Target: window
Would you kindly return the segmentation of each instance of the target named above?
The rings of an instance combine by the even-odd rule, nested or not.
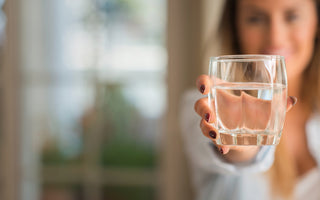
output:
[[[159,137],[162,130],[162,119],[166,106],[166,87],[165,82],[167,55],[165,46],[166,0],[56,0],[54,1],[42,1],[22,2],[22,75],[23,79],[22,98],[22,161],[26,175],[23,179],[22,194],[26,199],[102,199],[156,199],[158,170],[156,165],[158,156]]]

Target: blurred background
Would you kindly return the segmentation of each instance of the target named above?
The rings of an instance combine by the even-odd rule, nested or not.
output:
[[[194,87],[195,79],[200,73],[206,73],[208,56],[204,54],[204,47],[211,42],[210,38],[214,33],[219,14],[220,0],[202,0],[197,1],[187,0],[0,0],[0,110],[0,199],[13,200],[137,200],[180,200],[193,199],[188,163],[185,157],[179,125],[179,110],[181,97],[187,89]]]

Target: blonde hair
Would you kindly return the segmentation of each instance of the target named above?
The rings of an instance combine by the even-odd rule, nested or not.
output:
[[[270,180],[272,195],[278,195],[290,199],[292,196],[298,174],[297,173],[296,164],[288,152],[284,145],[285,141],[284,137],[282,137],[280,144],[276,147],[274,163],[266,174]],[[208,56],[208,54],[212,53],[212,49],[210,45],[219,43],[220,49],[217,51],[221,54],[239,54],[241,53],[239,45],[237,41],[237,32],[235,23],[236,11],[236,0],[226,0],[223,13],[218,30],[217,35],[213,34],[211,38],[206,43],[204,47],[204,56]],[[318,99],[320,99],[320,42],[318,37],[315,40],[313,55],[307,68],[303,73],[303,88],[300,92],[303,99],[299,99],[299,101],[304,103],[309,106],[309,109],[315,109],[319,110],[320,106]],[[318,23],[320,23],[319,18],[319,12],[320,0],[316,0],[318,19]]]

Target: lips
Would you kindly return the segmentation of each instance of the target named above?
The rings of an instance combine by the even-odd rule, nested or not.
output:
[[[287,49],[267,49],[262,51],[263,54],[272,55],[277,55],[284,56],[287,61],[291,55],[291,51]]]

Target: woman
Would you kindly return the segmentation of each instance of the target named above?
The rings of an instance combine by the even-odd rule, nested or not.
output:
[[[320,51],[319,28],[320,2],[315,0],[227,0],[220,27],[221,45],[224,50],[221,54],[266,54],[281,55],[285,57],[287,70],[288,82],[288,111],[280,144],[276,146],[250,147],[238,147],[218,146],[214,145],[219,133],[209,124],[214,120],[214,115],[208,106],[206,97],[199,99],[194,106],[196,112],[202,119],[200,125],[202,133],[206,138],[199,135],[199,130],[195,130],[194,119],[185,107],[182,116],[183,128],[189,135],[184,137],[187,144],[187,149],[193,164],[192,168],[199,199],[320,199],[320,192],[318,188],[320,183],[320,88]],[[208,94],[210,85],[208,76],[202,74],[197,81],[197,87],[202,94]],[[195,96],[189,94],[185,99],[185,105],[190,105]],[[299,103],[292,107],[296,102],[299,98]],[[213,142],[208,142],[208,138]]]

